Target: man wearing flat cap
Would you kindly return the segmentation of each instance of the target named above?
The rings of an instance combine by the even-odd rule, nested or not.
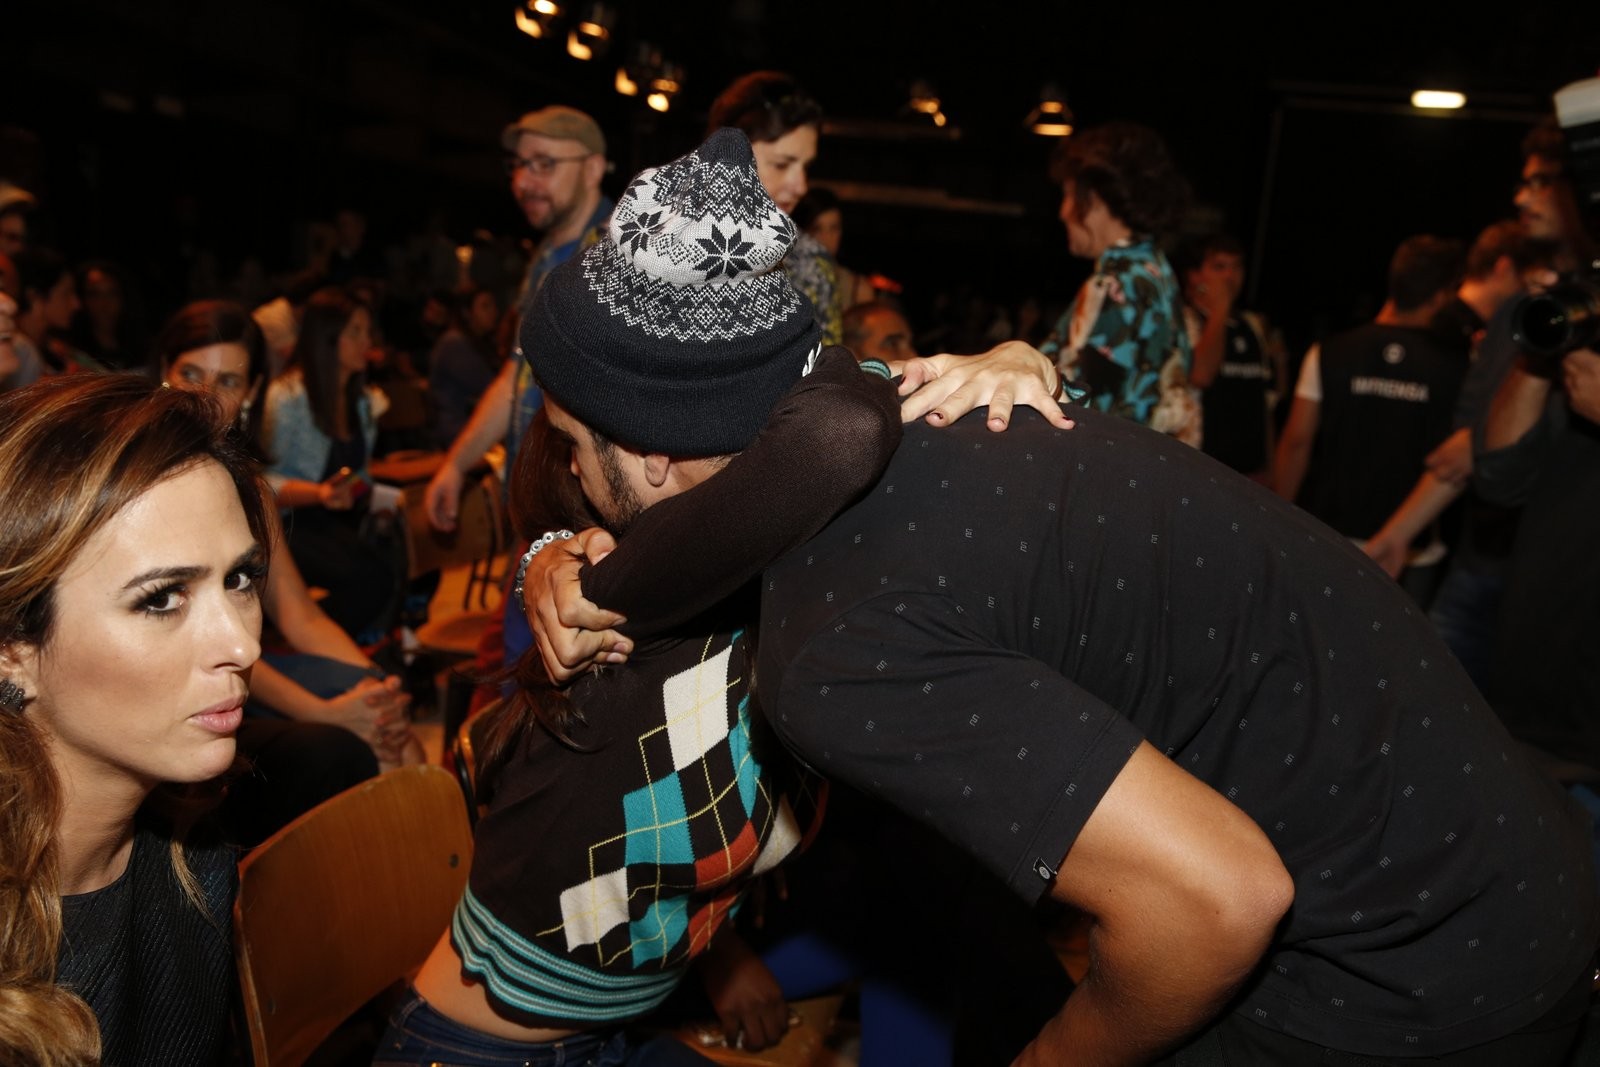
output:
[[[601,193],[601,181],[609,169],[604,135],[595,121],[583,112],[560,104],[529,112],[503,129],[501,140],[512,192],[532,228],[542,232],[519,297],[519,305],[537,291],[552,270],[595,241],[614,204]],[[453,531],[466,474],[496,442],[505,442],[508,468],[542,398],[523,358],[508,359],[475,408],[425,492],[426,510],[431,524],[440,531]],[[531,640],[520,610],[506,612],[505,654],[513,659]]]

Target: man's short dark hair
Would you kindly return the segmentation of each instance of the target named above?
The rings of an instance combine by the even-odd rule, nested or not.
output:
[[[1408,238],[1397,248],[1389,268],[1388,295],[1398,311],[1410,311],[1421,307],[1443,290],[1453,290],[1461,281],[1465,259],[1462,242],[1429,235],[1419,235]]]
[[[1525,162],[1531,158],[1536,158],[1557,168],[1565,168],[1567,147],[1564,133],[1553,117],[1547,117],[1534,126],[1525,137],[1522,143],[1522,154]]]
[[[25,250],[14,257],[14,264],[18,272],[20,289],[19,310],[25,312],[32,308],[33,298],[28,294],[35,293],[46,297],[69,271],[68,263],[60,254],[49,248],[36,247]]]
[[[1530,238],[1521,224],[1514,220],[1502,220],[1485,228],[1474,241],[1467,254],[1464,275],[1467,279],[1480,279],[1488,277],[1501,257],[1509,258],[1518,273],[1549,262],[1550,258],[1549,250],[1545,243]]]
[[[803,230],[809,230],[813,222],[823,214],[831,210],[841,210],[841,199],[832,190],[820,187],[814,187],[809,189],[797,204],[791,215],[795,224]]]
[[[1176,270],[1183,272],[1198,269],[1213,255],[1232,255],[1244,260],[1245,250],[1241,241],[1232,234],[1222,231],[1215,231],[1190,237],[1178,246],[1172,260]]]

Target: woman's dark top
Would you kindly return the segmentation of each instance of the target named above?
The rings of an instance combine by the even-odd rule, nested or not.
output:
[[[69,987],[90,1005],[100,1025],[104,1067],[212,1065],[225,1062],[230,1046],[230,1017],[236,980],[231,943],[231,912],[238,878],[234,850],[219,844],[187,843],[184,856],[202,892],[207,911],[201,912],[185,894],[172,865],[169,839],[146,826],[138,828],[128,868],[118,880],[101,890],[62,898],[63,934],[58,959],[57,983]]]

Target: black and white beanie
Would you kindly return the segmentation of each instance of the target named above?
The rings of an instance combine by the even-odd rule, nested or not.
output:
[[[790,284],[779,265],[796,237],[795,223],[770,200],[759,179],[750,143],[740,131],[724,128],[713,133],[697,150],[668,164],[639,173],[621,196],[600,240],[553,271],[531,301],[521,323],[521,347],[539,383],[579,420],[608,438],[643,450],[687,457],[717,455],[740,451],[754,439],[780,397],[807,371],[822,347],[811,303]]]

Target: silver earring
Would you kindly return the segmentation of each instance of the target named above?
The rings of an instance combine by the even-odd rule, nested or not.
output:
[[[0,710],[14,712],[20,712],[26,696],[25,692],[21,686],[9,679],[0,679]]]

